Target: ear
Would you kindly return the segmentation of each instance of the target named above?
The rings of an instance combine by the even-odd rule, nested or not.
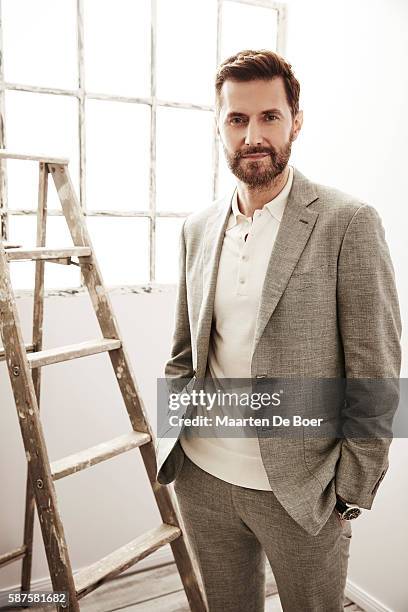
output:
[[[295,117],[293,121],[293,132],[292,141],[294,141],[297,137],[302,127],[303,121],[303,111],[299,110]]]

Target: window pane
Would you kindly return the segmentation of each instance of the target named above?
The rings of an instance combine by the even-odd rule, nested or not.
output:
[[[46,289],[73,287],[80,285],[80,269],[74,265],[66,266],[49,263],[45,265],[45,285]],[[49,216],[47,220],[47,236],[46,245],[53,248],[69,246],[70,247],[74,245],[66,221],[64,217]]]
[[[228,1],[224,1],[222,11],[222,29],[221,52],[221,61],[241,50],[248,49],[258,49],[265,48],[276,51],[277,37],[277,10],[254,6]]]
[[[156,282],[161,283],[177,283],[179,271],[179,243],[182,224],[184,223],[185,218],[157,218],[156,225]]]
[[[64,157],[70,159],[69,170],[77,195],[79,191],[78,168],[79,164],[78,153],[78,119],[77,100],[66,96],[40,94],[23,92],[7,91],[5,103],[5,125],[7,145],[7,149],[14,152],[41,154],[58,157]],[[8,195],[10,208],[37,208],[38,188],[38,163],[30,161],[8,160]],[[59,208],[59,201],[50,176],[49,179],[50,186],[48,204],[48,208]]]
[[[9,240],[25,248],[33,248],[36,244],[36,230],[37,220],[35,215],[23,216],[10,215],[9,226]],[[80,277],[79,268],[75,266],[67,266],[50,263],[45,263],[45,289],[58,289],[70,287],[78,287],[80,283]],[[47,237],[46,246],[53,247],[71,247],[73,244],[64,217],[47,217]],[[15,262],[10,265],[13,288],[18,289],[33,290],[35,277],[35,262]]]
[[[112,0],[87,0],[84,4],[84,33],[85,81],[87,91],[132,96],[150,96],[150,2],[146,0],[116,0],[113,4]]]
[[[21,84],[73,89],[77,87],[76,3],[71,0],[35,0],[2,0],[3,41],[5,80]]]
[[[87,208],[95,210],[149,210],[150,134],[150,106],[133,103],[123,103],[93,100],[87,100],[86,109],[86,136],[87,158],[86,170],[87,190]]]
[[[91,238],[100,267],[104,283],[108,286],[145,283],[149,281],[149,220],[144,218],[88,217],[87,223]]]
[[[213,130],[213,112],[179,109],[160,107],[157,112],[157,210],[170,210],[174,212],[193,211],[210,205],[212,201],[212,156]]]
[[[9,242],[27,248],[35,246],[36,234],[36,217],[32,216],[19,216],[9,215]],[[10,264],[10,270],[12,285],[14,290],[24,289],[27,290],[34,290],[34,284],[35,266],[34,262],[16,262]]]
[[[8,197],[8,209],[37,209],[38,201],[39,163],[9,159],[6,161],[7,167]],[[9,151],[13,148],[8,146]]]
[[[189,0],[158,0],[157,7],[157,96],[162,99],[208,104],[212,104],[214,97],[214,79],[216,67],[216,33],[217,27],[216,0],[208,0],[201,2],[193,2]]]

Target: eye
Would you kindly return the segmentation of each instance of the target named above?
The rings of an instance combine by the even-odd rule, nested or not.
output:
[[[272,113],[267,113],[265,116],[265,120],[274,122],[273,121],[278,119],[278,116]]]
[[[244,118],[239,116],[235,116],[230,118],[230,124],[235,125],[239,125],[245,122],[245,120]]]

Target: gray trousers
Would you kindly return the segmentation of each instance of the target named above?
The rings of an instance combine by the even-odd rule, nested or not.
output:
[[[203,580],[210,612],[263,612],[265,603],[265,553],[273,572],[284,612],[342,612],[351,534],[350,521],[340,521],[335,510],[317,536],[311,536],[293,520],[278,501],[272,491],[256,490],[233,485],[217,478],[202,470],[185,455],[183,466],[176,479],[174,486],[186,533],[196,556]]]

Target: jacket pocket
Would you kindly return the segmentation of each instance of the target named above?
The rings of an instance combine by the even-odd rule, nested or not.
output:
[[[318,283],[324,282],[324,279],[328,277],[329,272],[329,268],[327,264],[322,265],[312,269],[303,270],[297,271],[296,267],[289,279],[286,289],[286,291],[293,289],[297,291],[300,290],[315,286],[317,282]]]
[[[329,264],[327,263],[323,263],[321,264],[316,266],[312,268],[307,268],[302,270],[301,267],[299,270],[296,266],[291,275],[291,279],[293,277],[298,278],[296,277],[301,277],[305,278],[308,276],[313,276],[318,273],[321,273],[329,268]]]

